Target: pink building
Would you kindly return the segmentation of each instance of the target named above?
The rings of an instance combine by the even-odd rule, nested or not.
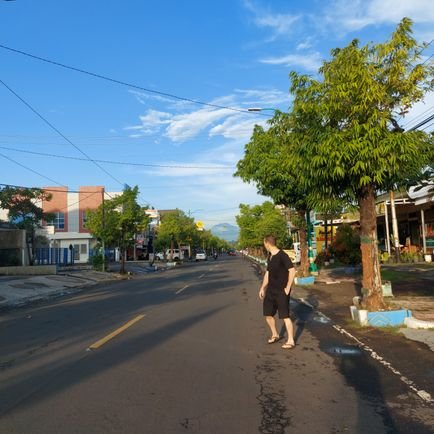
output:
[[[83,186],[77,191],[71,191],[66,187],[44,187],[43,189],[51,193],[53,198],[49,201],[44,201],[42,204],[43,211],[47,213],[51,213],[55,215],[54,221],[49,224],[43,222],[43,230],[40,232],[49,239],[51,247],[68,248],[71,244],[74,249],[74,256],[75,262],[86,263],[89,258],[89,250],[95,246],[96,242],[86,227],[86,212],[97,208],[103,201],[122,194],[118,192],[114,193],[113,192],[107,193],[103,186]]]

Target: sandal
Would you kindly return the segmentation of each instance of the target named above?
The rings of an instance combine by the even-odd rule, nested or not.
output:
[[[272,344],[277,342],[282,338],[279,336],[272,336],[267,342],[269,343],[267,344]]]
[[[281,346],[283,347],[281,348],[286,349],[291,349],[295,348],[295,344],[290,343],[287,342]]]

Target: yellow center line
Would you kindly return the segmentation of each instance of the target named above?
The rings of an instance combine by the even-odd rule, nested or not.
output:
[[[111,333],[88,347],[88,350],[98,349],[100,347],[121,333],[127,329],[140,320],[146,316],[142,314],[136,317],[125,324]]]
[[[189,285],[185,285],[185,286],[177,291],[176,292],[175,294],[178,294],[182,292],[189,287]]]

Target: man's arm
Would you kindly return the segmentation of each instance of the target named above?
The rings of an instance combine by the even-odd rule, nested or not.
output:
[[[296,272],[295,268],[293,267],[288,270],[288,282],[286,287],[285,290],[286,295],[289,295],[291,291],[291,289],[294,279]]]
[[[266,291],[267,286],[268,286],[269,277],[269,273],[270,272],[266,271],[264,276],[262,284],[259,291],[259,297],[261,300],[264,299]]]

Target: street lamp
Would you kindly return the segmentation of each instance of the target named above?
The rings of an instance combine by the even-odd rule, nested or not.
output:
[[[255,107],[251,107],[246,109],[248,110],[246,111],[251,112],[257,112],[268,111],[272,111],[277,112],[281,110],[274,108],[267,108]]]

